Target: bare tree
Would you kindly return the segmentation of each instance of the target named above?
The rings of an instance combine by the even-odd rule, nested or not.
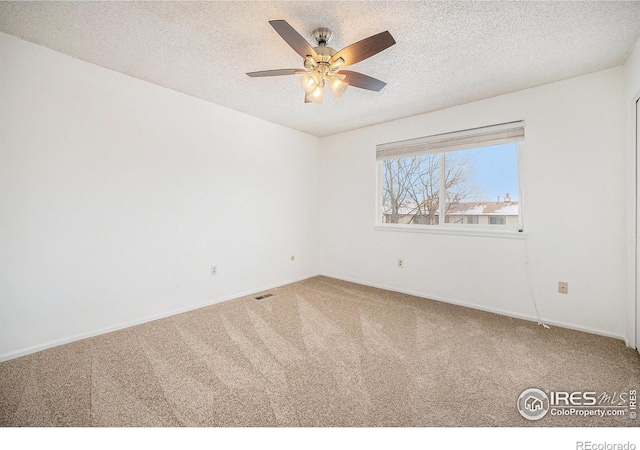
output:
[[[409,157],[407,158],[391,159],[383,160],[383,175],[384,179],[383,190],[383,206],[385,213],[389,215],[389,223],[398,223],[401,213],[401,208],[406,208],[410,190],[418,171],[419,162],[418,157]],[[404,211],[402,215],[407,214]]]
[[[446,198],[444,211],[446,216],[453,206],[457,206],[462,203],[471,201],[475,198],[479,190],[478,184],[474,181],[475,170],[473,168],[471,153],[463,152],[453,152],[445,154],[445,188]]]
[[[427,154],[416,156],[383,160],[383,204],[386,221],[392,223],[398,223],[404,217],[410,217],[410,223],[437,224],[439,220],[440,201],[441,167],[439,154]],[[444,208],[446,213],[452,206],[470,199],[476,193],[470,154],[445,153],[444,164],[444,182],[446,198]]]
[[[416,176],[408,188],[409,195],[415,208],[413,212],[412,223],[431,224],[437,224],[438,220],[440,180],[439,155],[435,154],[419,155],[419,162]]]

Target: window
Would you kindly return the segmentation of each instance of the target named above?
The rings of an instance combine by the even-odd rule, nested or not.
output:
[[[524,135],[524,122],[513,122],[504,124],[386,144],[377,145],[378,175],[378,223],[401,227],[406,226],[418,226],[424,228],[482,228],[483,224],[493,230],[498,228],[508,230],[522,229],[521,206],[521,195],[519,183],[519,156]]]
[[[446,223],[465,224],[479,224],[479,216],[475,215],[462,215],[456,216],[449,214],[445,216]]]

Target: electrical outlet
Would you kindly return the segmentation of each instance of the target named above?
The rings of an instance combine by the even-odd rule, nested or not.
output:
[[[217,273],[217,266],[211,266],[211,275],[216,275]]]
[[[398,259],[397,263],[397,267],[399,268],[403,268],[404,266],[403,260],[402,259]]]
[[[568,282],[564,282],[560,281],[558,283],[558,293],[564,294],[568,294]]]

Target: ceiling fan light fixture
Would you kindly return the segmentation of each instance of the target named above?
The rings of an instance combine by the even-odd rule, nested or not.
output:
[[[304,74],[301,78],[301,85],[303,90],[308,94],[313,93],[320,84],[321,80],[321,76],[316,72],[309,72]]]
[[[313,103],[322,103],[323,97],[323,91],[324,83],[322,82],[318,84],[314,90],[306,95],[305,99],[310,102]]]
[[[328,83],[330,88],[334,94],[337,98],[342,96],[347,89],[349,85],[338,76],[334,75],[329,78]]]
[[[303,58],[304,69],[286,69],[266,70],[246,73],[251,77],[266,77],[284,75],[303,74],[299,81],[305,93],[305,103],[322,103],[324,85],[328,83],[335,96],[340,97],[349,86],[372,91],[380,91],[387,83],[357,72],[345,70],[341,73],[342,68],[363,61],[395,44],[395,40],[388,31],[381,32],[350,45],[337,52],[332,48],[327,46],[332,36],[332,31],[327,28],[318,28],[311,34],[318,46],[314,48],[290,25],[284,20],[271,20],[269,22],[275,30],[294,51]]]
[[[335,70],[337,69],[345,63],[345,60],[341,57],[339,57],[329,65],[329,69],[331,70]]]
[[[317,63],[313,56],[306,56],[304,59],[304,65],[307,70],[312,70],[316,68],[318,64]]]

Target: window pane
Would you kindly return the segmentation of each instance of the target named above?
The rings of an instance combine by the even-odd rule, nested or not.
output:
[[[517,225],[519,212],[518,201],[517,143],[511,143],[494,146],[449,152],[445,154],[445,222],[458,224],[499,225]]]
[[[382,223],[388,223],[438,225],[440,179],[439,154],[428,154],[394,159],[387,159],[382,161],[382,192],[383,212]]]

